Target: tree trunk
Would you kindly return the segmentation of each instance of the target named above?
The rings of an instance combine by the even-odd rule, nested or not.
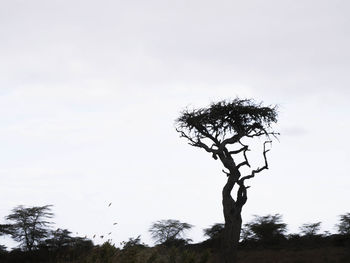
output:
[[[241,212],[242,206],[240,202],[234,201],[231,195],[231,192],[235,183],[235,176],[231,174],[228,178],[227,182],[223,189],[222,193],[223,201],[222,199],[224,217],[225,219],[225,226],[221,246],[221,263],[237,263],[237,250],[239,242],[242,223]]]
[[[237,261],[237,250],[239,242],[242,222],[241,218],[240,213],[233,213],[231,216],[229,221],[225,223],[224,233],[222,243],[222,247],[221,256],[222,258],[221,262],[226,263],[236,263]]]

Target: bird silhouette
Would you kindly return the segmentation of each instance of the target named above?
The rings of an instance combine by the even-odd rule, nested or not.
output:
[[[104,237],[104,235],[101,235],[100,238],[103,239]]]
[[[108,235],[111,235],[112,232],[109,232]]]
[[[96,234],[94,234],[93,237],[94,239],[96,236]]]
[[[110,207],[112,203],[113,202],[109,203],[108,207]]]
[[[112,224],[114,225],[119,224],[116,222],[114,223]]]

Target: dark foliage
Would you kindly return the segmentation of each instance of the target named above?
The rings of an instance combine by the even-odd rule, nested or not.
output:
[[[340,215],[340,222],[337,226],[338,230],[339,233],[343,235],[350,235],[350,213],[345,213],[347,214]]]
[[[322,222],[318,222],[314,223],[311,223],[303,224],[300,228],[301,233],[305,236],[316,236],[320,229],[321,223]]]
[[[11,214],[6,217],[6,219],[12,222],[11,227],[10,233],[13,239],[20,243],[21,247],[29,251],[36,247],[43,239],[49,236],[49,226],[53,223],[47,220],[53,217],[53,213],[51,211],[51,205],[45,205],[47,206],[35,207],[27,207],[19,206],[13,209]]]
[[[224,224],[222,223],[217,223],[208,228],[204,229],[203,231],[205,236],[210,237],[208,238],[212,239],[220,238],[224,229]]]
[[[10,224],[0,224],[0,236],[4,235],[8,235],[11,234],[12,225]]]
[[[129,238],[129,240],[128,241],[124,241],[120,243],[123,245],[123,249],[129,249],[135,247],[145,247],[147,246],[143,243],[141,243],[141,235],[140,235],[135,238]]]
[[[186,231],[192,228],[192,225],[191,225],[187,223],[180,222],[179,220],[167,219],[169,220],[161,220],[153,223],[150,228],[149,231],[152,237],[156,242],[157,243],[169,246],[186,244],[191,239],[183,239],[183,237]]]
[[[284,235],[287,229],[287,225],[282,222],[282,217],[279,213],[274,215],[257,216],[250,222],[245,224],[243,232],[242,237],[244,241],[255,241],[255,242],[265,246],[273,245],[277,244],[286,239]]]
[[[220,141],[227,135],[229,136],[236,135],[240,137],[247,136],[257,136],[256,133],[269,135],[270,124],[277,122],[277,114],[276,107],[264,107],[260,104],[255,103],[254,100],[237,98],[231,101],[221,101],[216,103],[212,103],[209,107],[192,110],[188,109],[184,110],[176,121],[178,131],[187,133],[187,136],[195,140],[207,138],[211,139],[211,137]]]
[[[50,237],[42,241],[39,246],[50,250],[63,250],[69,248],[88,248],[86,249],[92,248],[93,244],[91,240],[81,237],[73,237],[71,236],[71,232],[66,229],[61,229],[59,228],[54,231],[51,231],[50,236]]]

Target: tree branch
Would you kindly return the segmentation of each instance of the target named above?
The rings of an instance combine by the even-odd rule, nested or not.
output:
[[[233,144],[239,142],[239,141],[243,136],[243,134],[239,133],[238,133],[234,135],[233,136],[222,141],[219,146],[219,149],[223,149],[227,144]]]
[[[268,143],[272,143],[272,141],[265,141],[264,143],[264,147],[263,154],[265,163],[263,167],[259,168],[256,169],[252,171],[250,175],[245,176],[240,179],[238,183],[244,185],[244,181],[247,179],[253,178],[255,175],[255,174],[259,173],[264,170],[267,169],[268,169],[268,164],[266,154],[266,153],[271,150],[266,150],[266,144]]]
[[[233,155],[231,154],[237,154],[249,148],[248,147],[247,145],[243,145],[245,146],[241,148],[242,149],[231,151],[229,151],[229,154]]]
[[[223,168],[222,171],[222,172],[228,176],[230,176],[230,172],[226,172]]]
[[[237,165],[237,169],[238,169],[244,165],[248,165],[246,166],[251,167],[248,160],[246,153],[248,150],[249,152],[248,146],[243,144],[243,143],[239,141],[239,143],[243,146],[242,150],[243,148],[243,154],[245,161],[244,161],[241,163]]]
[[[201,134],[210,139],[216,144],[219,144],[219,142],[216,137],[215,137],[209,132],[208,131],[204,126],[200,125],[201,126],[196,125],[196,128]]]
[[[184,132],[177,129],[175,130],[180,133],[180,137],[183,137],[189,140],[190,141],[189,145],[197,147],[202,148],[208,152],[213,153],[214,160],[216,157],[217,152],[218,154],[218,150],[214,149],[213,150],[213,146],[215,146],[215,144],[210,147],[204,143],[200,140],[199,136],[197,136],[197,140],[195,140],[189,136],[184,133]]]

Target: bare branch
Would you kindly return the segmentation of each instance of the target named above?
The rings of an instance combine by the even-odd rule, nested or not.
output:
[[[257,137],[258,137],[265,134],[266,135],[268,134],[265,132],[259,131],[261,132],[257,132],[252,134],[247,134],[246,136],[250,138]]]
[[[250,166],[250,165],[248,161],[247,160],[237,165],[237,169],[240,169],[242,166],[247,165],[249,168]]]
[[[237,165],[237,169],[238,169],[244,165],[248,165],[246,166],[251,167],[247,157],[246,152],[249,151],[248,146],[243,144],[240,140],[239,143],[243,146],[242,150],[243,148],[243,154],[245,161]]]
[[[243,134],[241,133],[237,133],[239,134],[236,134],[231,137],[224,140],[220,143],[219,148],[220,149],[224,148],[227,144],[233,144],[239,142],[239,141],[243,136]]]
[[[259,173],[264,170],[267,169],[268,169],[268,164],[267,160],[266,153],[270,151],[271,150],[266,150],[266,144],[268,143],[272,143],[272,141],[265,141],[264,143],[264,147],[263,154],[265,163],[263,167],[259,168],[256,169],[251,172],[251,174],[243,177],[239,180],[239,184],[243,184],[244,182],[244,180],[252,178],[256,175],[255,174]]]
[[[208,152],[213,153],[213,158],[216,159],[216,155],[218,152],[218,150],[213,149],[214,144],[211,148],[200,140],[199,136],[197,136],[197,140],[195,140],[189,136],[184,133],[184,132],[177,129],[175,130],[180,133],[180,137],[183,137],[189,140],[189,145],[202,148],[206,150]]]
[[[237,154],[243,151],[248,149],[248,146],[247,145],[243,145],[245,146],[241,148],[242,149],[231,151],[229,151],[229,154],[233,155],[231,154]]]

